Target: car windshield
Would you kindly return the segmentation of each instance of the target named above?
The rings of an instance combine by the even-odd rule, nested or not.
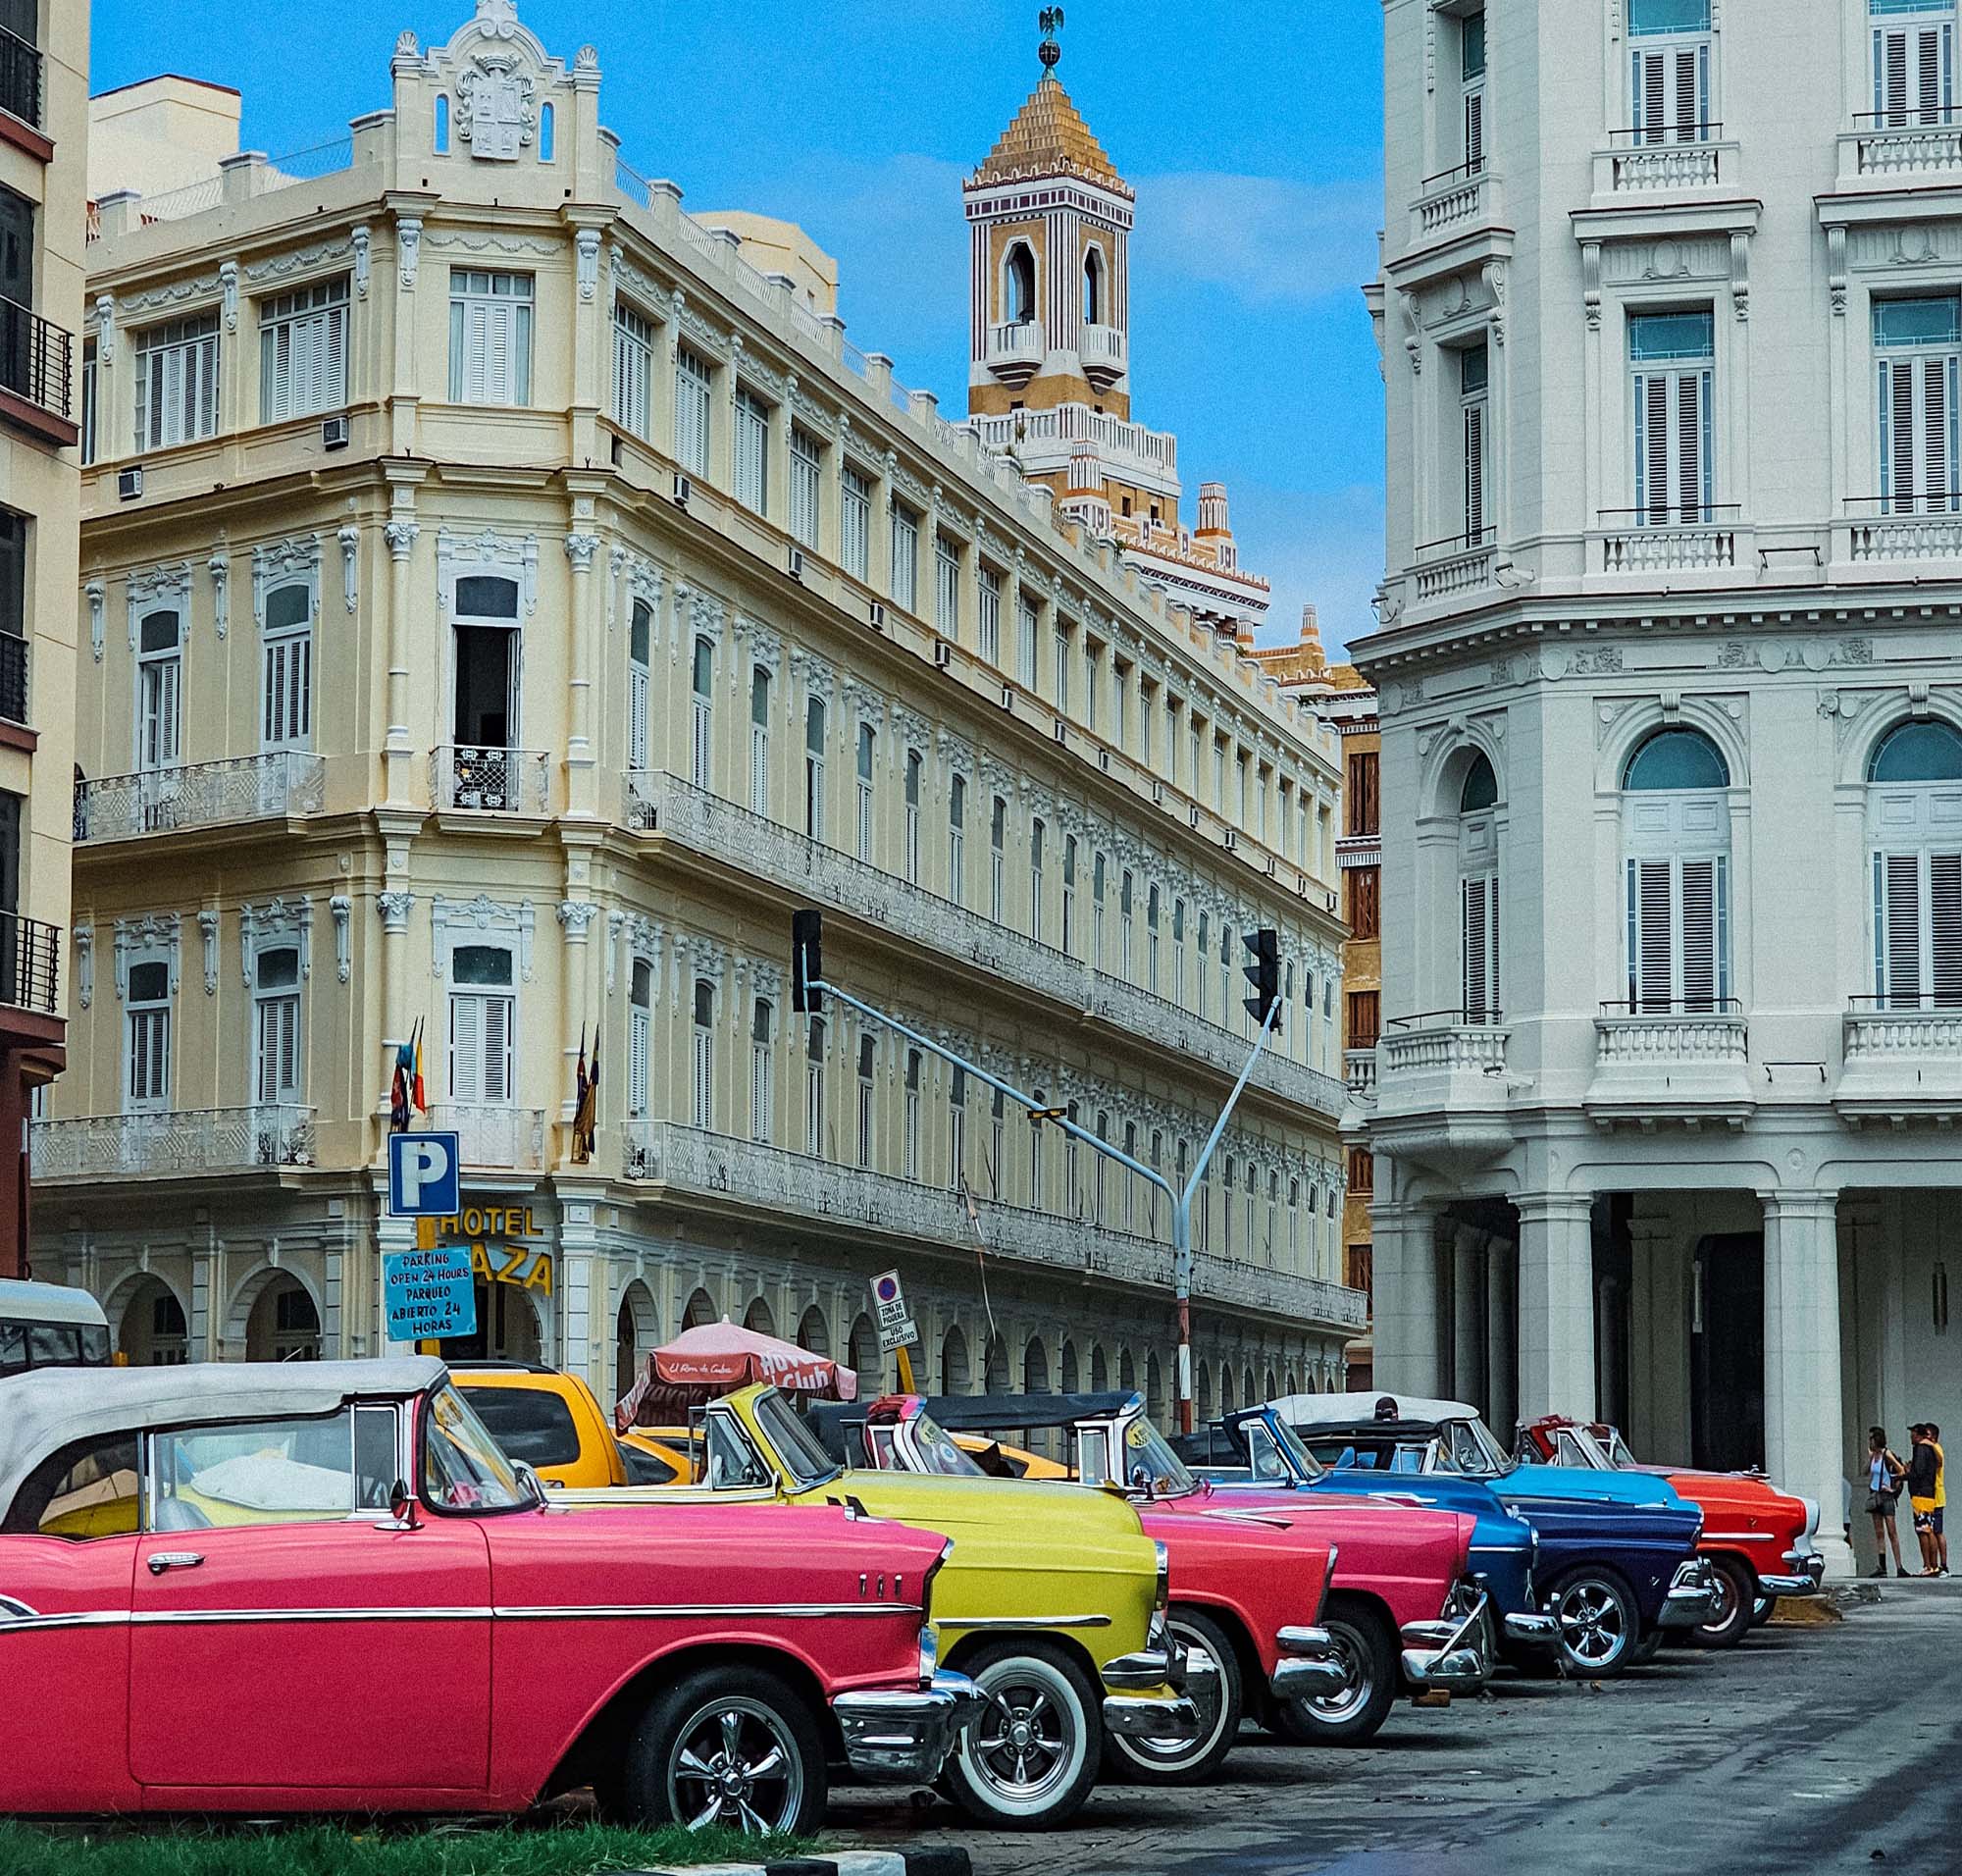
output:
[[[1612,1469],[1627,1471],[1640,1470],[1640,1463],[1631,1451],[1618,1429],[1610,1428],[1606,1430],[1605,1450]]]
[[[1283,1422],[1276,1420],[1265,1424],[1300,1480],[1311,1481],[1320,1478],[1325,1469],[1301,1439],[1293,1428]]]
[[[1594,1470],[1608,1470],[1613,1469],[1607,1456],[1588,1431],[1577,1428],[1557,1429],[1555,1464],[1568,1467]]]
[[[716,1409],[707,1414],[704,1439],[706,1485],[712,1490],[766,1490],[775,1485],[774,1477],[754,1450],[747,1432],[731,1411]]]
[[[838,1477],[841,1470],[831,1459],[809,1428],[782,1394],[771,1392],[759,1395],[754,1403],[757,1422],[779,1458],[800,1487],[808,1487]]]
[[[502,1511],[527,1507],[535,1501],[532,1493],[462,1395],[447,1382],[429,1395],[423,1428],[424,1495],[438,1509],[466,1511]]]
[[[912,1437],[924,1472],[938,1476],[949,1477],[985,1476],[983,1468],[928,1414],[921,1410],[913,1416],[909,1424]]]
[[[1452,1469],[1472,1477],[1496,1477],[1512,1471],[1513,1462],[1500,1446],[1480,1418],[1446,1422],[1441,1431],[1442,1453]]]
[[[1156,1496],[1178,1496],[1197,1489],[1197,1480],[1172,1450],[1150,1419],[1141,1413],[1124,1432],[1124,1484],[1132,1489],[1149,1488]]]

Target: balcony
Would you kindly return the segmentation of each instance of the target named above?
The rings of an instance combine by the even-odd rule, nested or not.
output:
[[[913,942],[936,957],[981,970],[1017,991],[1031,992],[1077,1016],[1089,1016],[1146,1043],[1204,1065],[1231,1079],[1245,1063],[1249,1041],[1162,998],[882,870],[660,771],[633,771],[625,778],[624,815],[630,826],[779,887],[786,905],[808,902],[844,913],[869,929]],[[1344,1106],[1340,1081],[1266,1050],[1252,1077],[1255,1087],[1333,1119]]]
[[[1083,327],[1077,352],[1086,377],[1098,390],[1109,390],[1127,370],[1127,339],[1124,332],[1110,326],[1094,324]]]
[[[1962,495],[1935,494],[1856,497],[1848,500],[1843,558],[1855,565],[1914,561],[1962,561]]]
[[[1424,180],[1411,208],[1410,239],[1414,246],[1427,245],[1496,222],[1503,213],[1500,180],[1481,163],[1460,166]]]
[[[439,813],[542,817],[546,811],[549,760],[545,752],[491,747],[446,746],[433,751],[431,760],[432,803]]]
[[[24,726],[28,724],[28,646],[26,638],[11,630],[0,628],[0,720]]]
[[[544,1167],[544,1111],[489,1104],[438,1103],[430,1112],[428,1127],[432,1130],[457,1132],[464,1168],[497,1171],[542,1172]]]
[[[36,46],[6,29],[0,27],[0,110],[36,130],[43,129],[43,101],[42,55]]]
[[[1603,1004],[1597,1021],[1596,1068],[1583,1105],[1590,1118],[1605,1128],[1623,1120],[1648,1124],[1663,1119],[1695,1124],[1710,1119],[1740,1127],[1754,1109],[1749,1077],[1748,1029],[1740,1006],[1733,1000],[1695,999],[1682,1001],[1653,1000]]]
[[[994,324],[988,328],[985,362],[989,370],[1011,389],[1018,389],[1027,384],[1040,368],[1046,353],[1046,335],[1041,323],[1031,320]]]
[[[1495,553],[1495,530],[1489,526],[1417,546],[1414,554],[1413,582],[1416,603],[1420,606],[1447,601],[1491,586]]]
[[[1395,1018],[1385,1025],[1376,1049],[1376,1110],[1368,1120],[1370,1145],[1416,1161],[1451,1177],[1500,1158],[1514,1142],[1508,1113],[1512,1092],[1507,1071],[1508,1033],[1497,1012],[1447,1010]]]
[[[748,1211],[768,1222],[803,1224],[861,1244],[868,1236],[892,1244],[932,1245],[962,1258],[971,1257],[974,1238],[965,1204],[957,1193],[880,1172],[665,1121],[639,1121],[626,1125],[624,1176],[722,1210]],[[1162,1299],[1172,1294],[1172,1256],[1169,1244],[1088,1223],[991,1202],[981,1202],[990,1255],[1051,1274],[1121,1284]],[[1366,1321],[1366,1300],[1360,1292],[1339,1285],[1201,1253],[1194,1256],[1193,1288],[1197,1299],[1279,1317],[1292,1323],[1355,1330]]]
[[[1658,130],[1631,128],[1611,132],[1608,148],[1595,152],[1593,188],[1596,206],[1626,195],[1663,195],[1677,197],[1699,190],[1734,186],[1739,144],[1723,141],[1721,123],[1672,125]]]
[[[1050,408],[969,418],[969,424],[984,444],[998,451],[1014,451],[1029,475],[1068,469],[1075,450],[1083,443],[1094,443],[1109,473],[1137,477],[1141,486],[1170,493],[1177,476],[1176,438],[1115,417],[1084,403],[1066,403]]]
[[[59,977],[63,931],[58,927],[25,917],[14,912],[0,912],[0,1006],[55,1017],[60,1014]]]
[[[1346,1085],[1351,1101],[1360,1106],[1373,1105],[1376,1091],[1377,1068],[1375,1044],[1351,1048],[1345,1052],[1344,1061]]]
[[[314,814],[325,806],[325,761],[315,754],[286,751],[85,781],[77,785],[74,814],[74,837],[77,845],[94,845],[152,834],[270,818]]]
[[[1662,574],[1730,570],[1736,564],[1738,504],[1705,504],[1692,507],[1659,504],[1642,508],[1601,511],[1596,539],[1599,549],[1598,569],[1603,575],[1646,577]]]
[[[73,446],[79,439],[73,418],[73,336],[25,305],[0,296],[0,411],[24,428],[60,446]]]
[[[1904,994],[1885,998],[1866,996],[1851,999],[1843,1027],[1844,1066],[1833,1100],[1837,1111],[1853,1124],[1871,1119],[1898,1124],[1914,1119],[1929,1119],[1946,1125],[1962,1103],[1962,998],[1950,993]]]
[[[94,1116],[33,1122],[30,1129],[30,1177],[37,1181],[186,1177],[262,1171],[303,1170],[317,1164],[312,1108],[271,1104],[251,1107]]]
[[[1839,185],[1864,182],[1889,185],[1898,182],[1945,175],[1952,179],[1962,178],[1962,110],[1954,106],[1917,107],[1886,112],[1855,114],[1852,130],[1839,137]]]

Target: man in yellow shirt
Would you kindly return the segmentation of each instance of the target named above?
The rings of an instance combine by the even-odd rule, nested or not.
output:
[[[1910,1428],[1912,1441],[1906,1482],[1913,1515],[1913,1524],[1923,1563],[1921,1577],[1936,1578],[1941,1571],[1940,1545],[1942,1515],[1936,1496],[1940,1484],[1938,1452],[1927,1424],[1918,1423]]]
[[[1948,1576],[1948,1558],[1944,1524],[1945,1496],[1945,1457],[1939,1439],[1938,1426],[1930,1422],[1926,1428],[1928,1441],[1934,1451],[1936,1463],[1935,1492],[1934,1496],[1935,1516],[1934,1523],[1937,1553],[1936,1564],[1938,1575]]]

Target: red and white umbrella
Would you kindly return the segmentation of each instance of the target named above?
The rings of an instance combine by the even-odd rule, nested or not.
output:
[[[848,1402],[857,1397],[857,1376],[852,1369],[780,1339],[725,1321],[685,1329],[674,1341],[650,1353],[631,1391],[615,1406],[616,1428],[621,1431],[636,1425],[660,1425],[677,1413],[752,1383],[770,1382],[787,1392]]]

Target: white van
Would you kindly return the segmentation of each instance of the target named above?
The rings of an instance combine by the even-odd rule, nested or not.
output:
[[[101,1304],[85,1290],[35,1281],[0,1278],[0,1378],[42,1367],[105,1366],[111,1361],[109,1329]]]

